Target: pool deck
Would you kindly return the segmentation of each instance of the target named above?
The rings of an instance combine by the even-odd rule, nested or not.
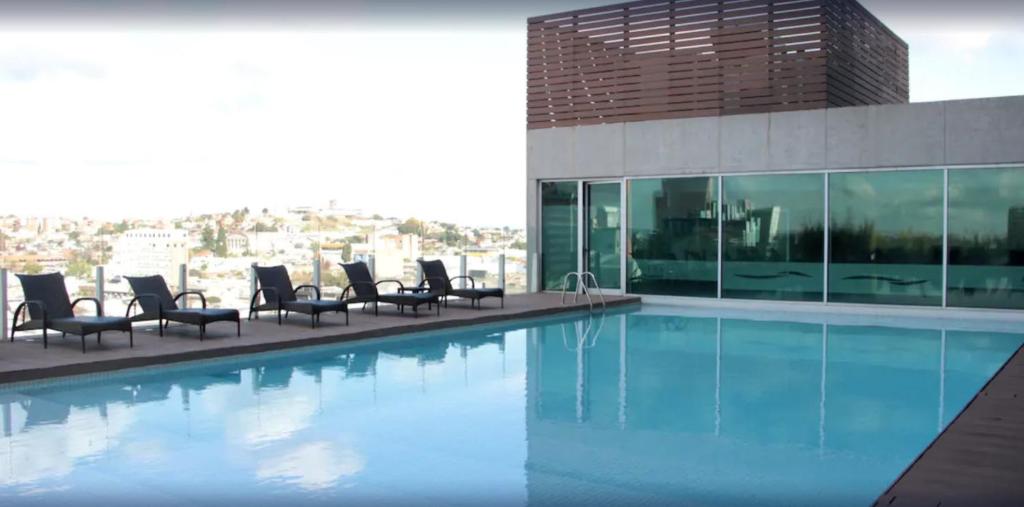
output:
[[[1024,348],[1022,346],[974,398],[962,412],[874,504],[880,507],[1024,506]]]
[[[115,332],[104,333],[102,344],[98,346],[93,335],[86,340],[87,353],[82,353],[80,339],[74,335],[62,340],[59,333],[50,333],[48,350],[43,348],[41,336],[17,336],[13,343],[6,336],[0,344],[0,384],[110,371],[131,368],[343,342],[371,338],[536,317],[587,310],[587,302],[561,304],[559,294],[542,294],[507,295],[504,309],[500,309],[498,299],[485,298],[482,309],[471,309],[465,301],[452,300],[439,316],[422,308],[416,319],[408,309],[403,316],[391,305],[381,305],[379,316],[374,316],[372,309],[361,311],[362,305],[352,305],[350,325],[346,327],[344,314],[323,314],[319,328],[311,329],[309,316],[294,314],[279,327],[272,312],[264,312],[260,320],[246,321],[244,311],[240,338],[236,337],[235,323],[217,323],[209,325],[205,341],[200,342],[196,326],[171,326],[160,338],[155,322],[134,329],[135,348],[129,348],[127,333]],[[606,296],[607,307],[639,304],[641,298]]]

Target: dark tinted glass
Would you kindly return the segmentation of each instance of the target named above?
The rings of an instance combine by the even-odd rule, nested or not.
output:
[[[884,304],[941,305],[942,270],[943,172],[938,170],[922,171],[839,173],[830,175],[830,236],[829,301]]]
[[[560,290],[566,273],[578,271],[578,217],[577,213],[578,201],[578,182],[546,182],[541,184],[541,249],[542,253],[541,264],[541,277],[543,290]]]
[[[950,170],[949,175],[949,237],[948,296],[947,303],[951,306],[1024,309],[1024,168]]]
[[[717,261],[718,235],[716,178],[710,177],[633,180],[629,182],[629,237],[627,271],[628,289],[630,293],[713,297],[717,296]]]
[[[757,299],[819,301],[823,299],[824,201],[824,176],[820,174],[739,176],[723,178],[725,206],[723,210],[723,297]]]
[[[620,289],[621,237],[620,233],[621,221],[621,183],[613,183],[593,183],[587,185],[587,201],[586,218],[587,224],[586,241],[587,270],[593,272],[600,288]]]

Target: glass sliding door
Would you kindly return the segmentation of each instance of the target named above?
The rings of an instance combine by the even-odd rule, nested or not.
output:
[[[869,172],[836,173],[829,175],[830,227],[829,302],[922,305],[942,305],[943,171],[939,170]]]
[[[578,193],[579,184],[575,181],[565,181],[561,182],[541,182],[541,289],[546,290],[561,290],[564,277],[567,273],[577,271],[579,258],[578,215],[579,198]]]
[[[947,275],[947,305],[952,306],[994,308],[1024,309],[1024,168],[1000,168],[996,169],[966,169],[949,171],[948,222],[949,265]]]
[[[585,184],[586,207],[584,220],[586,225],[584,239],[585,243],[584,252],[585,270],[592,271],[601,289],[620,289],[621,257],[621,182],[593,182]]]
[[[639,179],[629,181],[628,194],[628,233],[627,292],[639,294],[717,297],[718,263],[718,200],[717,177],[691,177],[687,178]]]
[[[723,297],[733,298],[808,301],[822,301],[824,286],[824,176],[820,174],[733,176],[723,178],[723,262],[722,271]]]

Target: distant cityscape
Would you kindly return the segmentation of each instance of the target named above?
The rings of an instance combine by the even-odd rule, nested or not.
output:
[[[173,289],[177,289],[183,265],[189,289],[203,292],[211,306],[248,308],[250,294],[250,266],[255,263],[262,265],[286,265],[295,285],[312,283],[318,262],[323,298],[337,298],[348,283],[339,262],[372,261],[377,280],[398,280],[407,285],[418,283],[416,258],[443,259],[451,276],[458,275],[464,254],[467,274],[473,277],[478,286],[499,287],[499,260],[505,255],[505,287],[510,293],[526,291],[526,243],[523,229],[470,227],[451,223],[384,216],[337,208],[333,201],[324,207],[295,207],[279,210],[245,208],[217,213],[164,219],[107,221],[81,217],[30,217],[14,215],[0,216],[0,265],[11,272],[8,281],[11,313],[22,298],[20,285],[13,273],[63,272],[72,296],[94,296],[97,286],[95,266],[104,266],[103,281],[106,311],[110,315],[123,314],[133,294],[123,276],[162,275]]]

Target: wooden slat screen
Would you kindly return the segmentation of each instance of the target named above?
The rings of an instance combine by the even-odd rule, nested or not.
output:
[[[888,36],[904,49],[902,61],[905,69],[906,46],[875,20],[851,0],[643,0],[533,18],[528,21],[528,76],[527,119],[529,128],[819,108],[830,104],[830,59],[837,50],[843,63],[835,67],[847,73],[870,63],[857,60],[877,56],[872,44]],[[893,101],[893,93],[880,94],[876,88],[892,81],[886,69],[886,77],[860,82],[842,79],[848,98],[873,93],[872,101]],[[835,39],[830,23],[856,25],[858,36]],[[834,39],[843,42],[842,48],[831,48]],[[898,69],[899,60],[890,66]]]

